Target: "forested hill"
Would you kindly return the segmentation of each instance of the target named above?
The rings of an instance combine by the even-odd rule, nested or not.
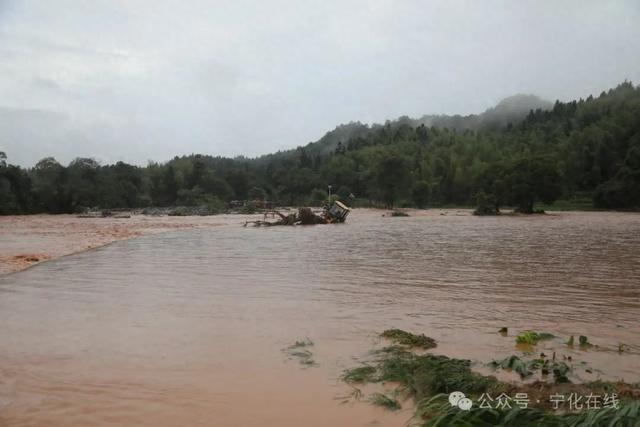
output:
[[[495,107],[488,109],[483,113],[464,116],[458,115],[425,115],[418,119],[414,119],[407,116],[403,116],[393,121],[387,121],[384,125],[380,124],[367,125],[360,122],[353,122],[337,126],[334,130],[328,132],[319,140],[303,147],[311,155],[320,154],[324,155],[329,154],[337,148],[338,143],[359,137],[362,137],[385,126],[396,126],[402,124],[406,124],[413,127],[424,125],[428,127],[446,128],[451,130],[462,131],[468,130],[481,131],[499,130],[508,126],[520,123],[532,110],[548,110],[553,107],[553,103],[544,100],[534,95],[519,94],[503,99]],[[290,150],[281,153],[290,153],[296,150]]]
[[[357,123],[341,126],[317,142],[294,150],[253,159],[239,158],[234,159],[197,155],[175,158],[167,163],[136,167],[120,162],[114,165],[100,165],[91,159],[78,158],[65,167],[49,157],[29,169],[21,169],[0,158],[0,212],[5,213],[50,212],[74,212],[86,207],[104,208],[183,205],[206,205],[213,210],[223,208],[232,200],[267,199],[279,204],[317,204],[326,198],[326,186],[330,183],[339,196],[352,204],[366,203],[409,206],[474,205],[478,203],[491,212],[506,205],[531,213],[536,202],[552,202],[557,199],[589,198],[601,208],[640,209],[640,88],[626,82],[598,96],[565,103],[557,102],[545,110],[543,104],[520,120],[504,119],[503,109],[516,112],[521,96],[478,116],[403,118],[382,125],[368,126]]]

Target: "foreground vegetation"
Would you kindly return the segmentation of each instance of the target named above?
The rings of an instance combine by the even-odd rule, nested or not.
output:
[[[516,384],[499,381],[495,376],[485,376],[473,371],[471,361],[415,351],[416,343],[423,343],[426,337],[399,330],[392,330],[393,334],[386,332],[381,335],[393,341],[393,345],[374,351],[372,361],[346,371],[342,379],[352,385],[359,399],[363,394],[357,387],[366,384],[391,384],[396,386],[392,392],[374,393],[370,402],[393,410],[401,408],[400,400],[408,398],[415,402],[414,424],[426,426],[593,426],[640,426],[640,384],[614,383],[600,381],[578,384],[571,383],[567,377],[569,367],[564,363],[553,360],[525,362],[515,355],[490,364],[497,368],[512,369],[519,372],[523,378],[531,374],[530,369],[549,369],[553,371],[552,381],[538,381]],[[620,399],[618,408],[603,406],[598,409],[566,411],[556,409],[549,397],[553,395],[609,395],[613,393]],[[482,396],[518,396],[527,395],[527,404],[523,406],[512,403],[508,406],[481,407]],[[471,410],[465,411],[449,402],[449,393],[460,390],[475,401]],[[539,334],[528,331],[519,338],[536,341],[549,338],[549,334]]]
[[[425,117],[418,119],[402,118],[385,124],[369,126],[357,122],[339,126],[317,142],[292,150],[250,159],[240,157],[233,159],[200,155],[177,157],[165,164],[153,163],[141,168],[120,162],[113,165],[100,165],[94,159],[78,158],[65,167],[52,158],[44,158],[29,170],[9,164],[4,153],[0,153],[0,214],[47,212],[53,213],[76,212],[86,207],[125,208],[152,206],[207,206],[210,211],[224,209],[231,200],[268,200],[279,205],[299,205],[318,204],[326,199],[327,185],[332,185],[334,193],[351,204],[417,206],[478,205],[480,214],[496,214],[502,205],[512,206],[523,212],[532,213],[536,203],[550,204],[558,199],[584,201],[599,208],[636,209],[640,207],[640,88],[626,82],[600,96],[533,109],[527,114],[506,114],[504,104],[479,116]]]
[[[423,427],[448,426],[467,427],[509,427],[514,426],[525,427],[640,427],[640,401],[625,401],[617,408],[606,408],[598,410],[586,411],[576,414],[572,413],[557,415],[539,409],[527,408],[514,408],[506,410],[500,410],[479,408],[469,411],[463,411],[451,406],[444,395],[438,395],[420,405],[418,412],[421,418],[429,418],[424,422]]]

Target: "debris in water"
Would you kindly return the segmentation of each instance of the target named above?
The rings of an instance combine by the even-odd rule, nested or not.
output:
[[[245,227],[249,224],[256,226],[300,225],[326,224],[337,223],[344,223],[351,209],[339,201],[335,201],[333,204],[325,208],[321,214],[314,213],[310,208],[306,207],[299,208],[297,214],[296,212],[286,215],[278,211],[265,212],[263,220],[251,221],[246,221],[244,225]],[[280,219],[276,221],[266,221],[267,217],[270,213],[273,217],[278,216]]]

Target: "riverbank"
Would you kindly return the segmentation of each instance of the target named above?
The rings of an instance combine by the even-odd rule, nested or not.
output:
[[[106,217],[80,218],[76,215],[41,215],[0,216],[0,276],[25,269],[41,262],[92,249],[117,241],[124,240],[144,235],[177,229],[192,228],[206,228],[229,224],[235,218],[228,215],[212,216],[188,216],[190,217],[133,215],[127,218]]]

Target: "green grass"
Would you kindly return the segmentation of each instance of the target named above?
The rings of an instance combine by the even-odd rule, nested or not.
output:
[[[434,339],[427,337],[423,334],[418,335],[398,329],[389,329],[383,332],[381,336],[394,342],[394,343],[406,346],[410,348],[417,348],[428,349],[435,348],[437,345]]]

